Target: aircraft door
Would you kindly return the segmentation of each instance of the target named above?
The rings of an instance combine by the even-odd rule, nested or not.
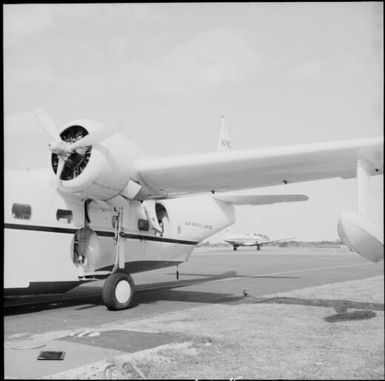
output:
[[[165,235],[166,237],[169,233],[169,219],[167,211],[163,204],[157,203],[156,202],[155,206],[157,218],[160,227],[162,232],[161,231],[161,236]]]
[[[143,204],[145,212],[147,216],[149,222],[156,235],[162,236],[164,235],[168,235],[169,231],[169,219],[167,211],[163,204],[156,202],[153,200],[146,200]]]

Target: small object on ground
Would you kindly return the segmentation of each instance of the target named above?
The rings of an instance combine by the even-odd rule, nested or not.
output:
[[[41,351],[37,359],[40,360],[63,360],[65,355],[65,352],[61,351]]]
[[[244,297],[248,296],[248,292],[247,289],[243,289],[243,295]]]

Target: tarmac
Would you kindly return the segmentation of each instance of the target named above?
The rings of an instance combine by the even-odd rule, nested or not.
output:
[[[229,248],[197,248],[189,261],[179,267],[180,275],[179,281],[175,279],[175,269],[169,268],[133,275],[137,288],[132,309],[121,311],[109,311],[103,304],[100,297],[102,281],[81,286],[63,295],[20,298],[6,301],[4,311],[4,379],[21,378],[57,378],[70,370],[98,363],[106,367],[115,359],[127,353],[137,353],[174,343],[180,339],[170,335],[151,331],[122,329],[123,325],[130,321],[168,314],[204,305],[235,305],[244,303],[246,296],[260,297],[279,292],[336,283],[350,280],[363,279],[383,275],[383,262],[374,264],[343,248],[316,249],[302,248],[279,248],[269,247],[258,251],[248,248],[241,248],[235,253]],[[63,360],[37,360],[41,351],[65,351]],[[133,370],[133,378],[142,378],[141,374]]]

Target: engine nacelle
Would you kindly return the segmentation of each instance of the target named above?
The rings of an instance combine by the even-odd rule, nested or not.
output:
[[[59,189],[65,192],[77,194],[83,197],[101,200],[107,200],[116,196],[122,192],[129,181],[133,172],[132,169],[132,164],[136,159],[142,155],[141,151],[130,141],[119,132],[94,145],[77,149],[68,156],[63,170],[60,176]],[[101,124],[88,120],[78,120],[67,124],[61,129],[60,134],[61,139],[65,142],[72,143],[97,130],[101,127]],[[58,164],[58,156],[53,152],[51,155],[51,166],[53,175],[56,175]]]
[[[383,231],[376,225],[373,222],[362,216],[351,212],[343,212],[338,221],[338,233],[341,240],[352,250],[373,262],[377,262],[384,258],[384,248]]]

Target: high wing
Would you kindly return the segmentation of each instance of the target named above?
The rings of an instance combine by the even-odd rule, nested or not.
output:
[[[260,246],[277,242],[286,241],[294,238],[290,237],[292,238],[285,238],[273,240],[263,241],[259,241],[257,237],[249,236],[241,236],[237,237],[229,237],[223,241],[233,244],[237,244],[241,246],[254,246],[258,245]]]
[[[242,246],[255,246],[257,243],[257,239],[252,237],[245,237],[233,238],[229,237],[228,239],[224,239],[224,241],[233,245]]]
[[[142,188],[138,198],[150,198],[173,197],[185,194],[198,193],[210,191],[221,192],[243,189],[269,186],[337,177],[346,178],[356,177],[356,164],[358,159],[364,159],[369,165],[371,175],[383,174],[383,137],[371,138],[266,148],[237,151],[226,151],[201,154],[139,159],[135,163],[133,179],[140,183]]]

